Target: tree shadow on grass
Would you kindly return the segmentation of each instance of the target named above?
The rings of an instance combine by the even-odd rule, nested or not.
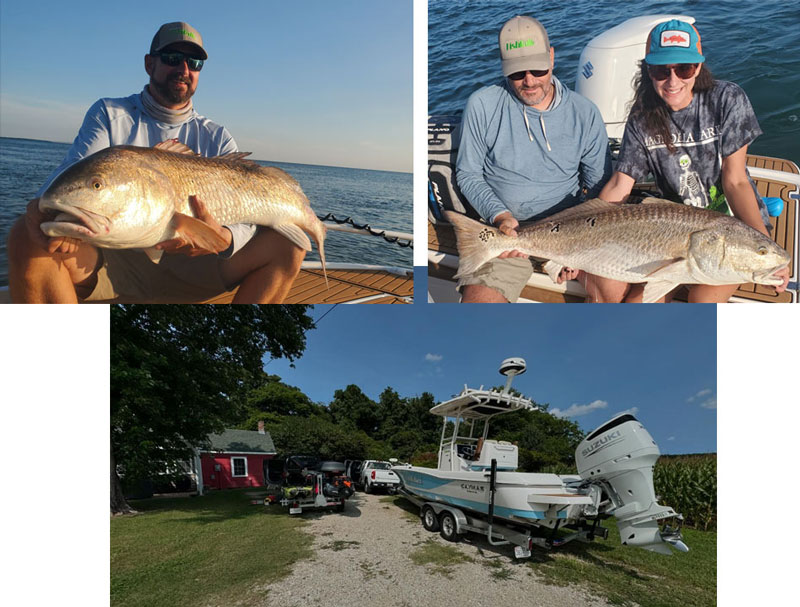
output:
[[[277,505],[265,506],[263,497],[267,492],[254,492],[254,488],[215,491],[202,496],[195,496],[172,498],[152,498],[131,501],[131,506],[141,514],[175,513],[179,518],[163,521],[167,523],[182,524],[214,524],[222,522],[259,516],[288,516],[287,510]]]

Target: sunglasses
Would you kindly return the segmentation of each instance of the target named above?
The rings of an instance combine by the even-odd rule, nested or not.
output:
[[[526,70],[509,74],[508,78],[512,80],[517,81],[524,79],[527,73],[530,73],[533,77],[538,78],[544,77],[548,74],[550,70],[549,69],[545,70]]]
[[[153,55],[160,57],[161,61],[166,65],[173,67],[181,65],[185,60],[190,71],[200,71],[203,66],[204,60],[193,57],[180,52],[166,52],[164,53],[156,53]]]
[[[681,79],[689,79],[693,77],[697,70],[698,64],[677,64],[673,65],[648,65],[648,73],[650,77],[658,81],[669,79],[671,71],[674,71],[677,77]]]

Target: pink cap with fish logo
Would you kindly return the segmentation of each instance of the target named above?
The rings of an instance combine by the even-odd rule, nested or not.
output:
[[[673,19],[659,24],[652,30],[648,36],[646,47],[648,52],[644,60],[650,65],[661,65],[687,63],[702,63],[706,60],[702,53],[701,43],[699,33],[693,25],[683,21]]]

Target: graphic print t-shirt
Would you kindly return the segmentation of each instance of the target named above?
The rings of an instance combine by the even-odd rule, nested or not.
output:
[[[690,105],[678,111],[670,112],[670,132],[676,151],[671,153],[660,135],[652,135],[645,132],[640,120],[628,120],[616,169],[638,181],[653,173],[660,196],[694,206],[724,210],[721,183],[722,160],[754,140],[762,131],[746,94],[737,84],[717,80],[712,90],[694,94]],[[765,207],[758,194],[754,182],[750,178],[762,215],[766,216]]]

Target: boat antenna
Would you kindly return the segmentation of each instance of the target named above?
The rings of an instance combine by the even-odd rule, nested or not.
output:
[[[526,363],[524,359],[520,358],[509,358],[502,361],[499,370],[500,374],[505,375],[507,378],[505,386],[502,393],[507,395],[514,377],[525,372],[526,370]]]

